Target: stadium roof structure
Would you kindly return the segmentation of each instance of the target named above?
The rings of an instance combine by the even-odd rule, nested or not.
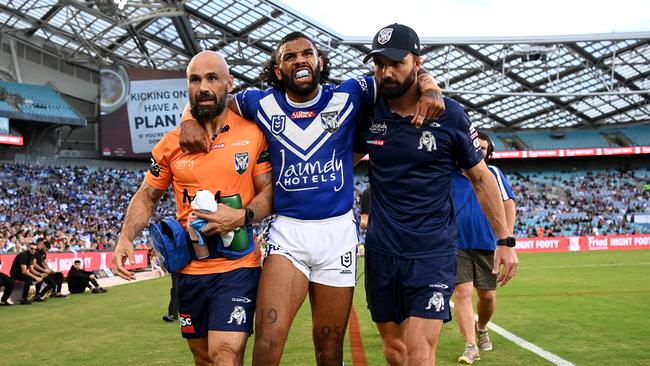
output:
[[[333,78],[341,79],[372,72],[371,65],[362,63],[363,56],[369,51],[372,35],[356,39],[345,37],[275,0],[193,0],[189,1],[155,0],[6,0],[0,6],[1,35],[21,41],[77,64],[95,68],[117,64],[158,69],[184,69],[191,57],[201,50],[210,49],[222,53],[230,63],[237,88],[262,85],[258,75],[279,39],[291,31],[301,31],[312,37],[329,55]],[[426,30],[419,29],[426,67],[450,96],[465,105],[475,125],[482,128],[503,129],[594,126],[604,124],[650,121],[650,32],[543,37],[477,38],[429,38]]]

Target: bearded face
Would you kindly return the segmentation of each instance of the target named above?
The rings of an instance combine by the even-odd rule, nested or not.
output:
[[[299,96],[306,96],[313,92],[318,87],[321,71],[320,59],[314,67],[310,66],[309,64],[303,65],[295,70],[286,71],[282,68],[279,69],[282,76],[282,82],[288,91]],[[309,79],[305,82],[302,82],[303,79]]]
[[[227,96],[223,95],[218,97],[209,91],[203,91],[197,92],[196,96],[190,95],[191,114],[196,120],[203,124],[213,119],[222,113],[225,109],[227,105]]]
[[[411,71],[406,75],[404,80],[400,82],[400,81],[395,78],[390,77],[382,79],[379,85],[380,91],[385,98],[390,99],[394,99],[399,97],[405,94],[408,89],[412,86],[415,81],[416,73],[415,67],[413,67]]]

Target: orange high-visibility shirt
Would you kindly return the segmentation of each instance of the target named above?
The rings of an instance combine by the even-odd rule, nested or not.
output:
[[[172,184],[176,202],[177,220],[185,227],[191,210],[191,200],[198,190],[208,190],[213,193],[221,190],[221,196],[227,196],[239,193],[245,208],[256,194],[253,177],[269,172],[271,168],[268,157],[268,146],[264,136],[254,122],[248,121],[232,112],[228,112],[223,127],[228,126],[227,131],[221,132],[211,143],[209,153],[182,153],[179,143],[180,128],[176,128],[165,135],[152,151],[152,166],[145,178],[145,182],[156,189],[165,190]],[[261,265],[261,250],[257,247],[253,252],[237,260],[229,260],[225,258],[194,260],[179,272],[194,275],[201,274],[222,273],[244,267],[257,267]]]

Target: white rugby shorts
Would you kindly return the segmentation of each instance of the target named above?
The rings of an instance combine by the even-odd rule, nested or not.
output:
[[[281,255],[285,257],[312,282],[334,287],[353,287],[356,283],[356,271],[357,263],[356,248],[358,241],[357,225],[351,210],[349,212],[340,216],[319,220],[301,220],[279,215],[275,219],[269,226],[266,250],[266,256],[275,255]]]

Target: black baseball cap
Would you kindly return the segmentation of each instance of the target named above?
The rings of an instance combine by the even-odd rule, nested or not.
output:
[[[416,32],[408,26],[395,23],[383,28],[374,36],[372,46],[372,51],[364,58],[363,63],[367,62],[373,55],[378,54],[385,56],[394,61],[401,61],[410,52],[420,56],[420,41]]]

